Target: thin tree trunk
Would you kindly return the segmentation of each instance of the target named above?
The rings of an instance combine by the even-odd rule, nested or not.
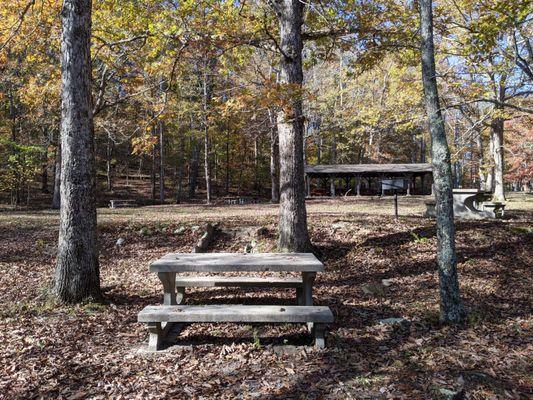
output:
[[[337,137],[335,132],[334,131],[332,139],[331,152],[331,164],[336,164],[337,162]],[[334,197],[335,195],[335,179],[332,178],[330,182],[330,191],[332,196]]]
[[[162,205],[165,201],[165,186],[164,181],[165,177],[164,164],[164,123],[160,120],[158,124],[159,134],[159,200]]]
[[[206,59],[204,64],[203,85],[203,108],[204,114],[203,118],[204,140],[204,165],[206,188],[206,203],[211,204],[211,187],[210,164],[210,158],[211,150],[209,132],[209,117],[208,115],[211,92],[209,85],[209,74],[212,64],[211,60]]]
[[[94,134],[91,93],[91,56],[90,52],[91,34],[91,0],[64,0],[62,12],[62,33],[61,48],[62,86],[61,90],[62,106],[61,138],[62,160],[60,225],[54,291],[62,302],[76,302],[89,298],[97,299],[101,297],[97,237],[97,220],[95,194],[96,187]]]
[[[226,132],[226,150],[225,148],[226,155],[225,165],[226,163],[225,189],[226,195],[230,194],[229,193],[230,183],[230,132],[229,128]]]
[[[190,160],[189,165],[189,183],[188,181],[189,189],[189,199],[193,199],[195,197],[198,178],[199,160],[199,147],[196,138],[191,138]]]
[[[504,122],[502,118],[498,117],[493,120],[491,126],[491,132],[493,143],[493,147],[494,175],[494,192],[493,199],[496,201],[505,202],[504,179],[503,175],[504,171],[504,150],[503,152],[504,144]]]
[[[272,116],[271,120],[270,161],[271,192],[271,202],[275,204],[279,202],[280,196],[280,192],[279,161],[279,144],[277,128]],[[269,109],[269,115],[271,112]]]
[[[151,198],[153,202],[155,202],[156,196],[156,185],[157,157],[157,144],[154,144],[152,150],[152,155],[151,176]],[[156,135],[155,131],[155,127],[152,127],[152,135],[154,136]]]
[[[259,176],[260,172],[260,167],[259,162],[260,156],[259,151],[260,147],[258,137],[259,136],[255,135],[254,140],[254,188],[257,193],[258,196],[262,195],[261,194],[261,188]]]
[[[426,109],[429,120],[429,126],[432,143],[432,157],[434,180],[436,195],[437,253],[437,260],[439,276],[441,320],[447,323],[459,323],[463,318],[465,313],[460,296],[456,265],[455,236],[455,230],[453,210],[452,181],[450,154],[446,138],[444,121],[441,113],[437,86],[433,37],[432,0],[420,0],[421,46],[422,72]]]
[[[107,141],[106,158],[107,180],[107,190],[110,191],[113,189],[112,174],[112,166],[111,159],[112,161],[113,142],[110,136],[108,136]]]
[[[50,139],[47,128],[43,128],[44,144],[45,150],[43,154],[41,174],[41,192],[46,194],[49,193],[48,184],[48,150],[50,143]]]
[[[478,156],[478,173],[480,185],[480,190],[488,190],[486,186],[486,168],[484,155],[483,140],[481,131],[476,131],[477,136],[476,137],[476,144]]]
[[[485,188],[486,190],[493,191],[494,187],[494,168],[493,164],[494,144],[493,136],[491,133],[489,141],[489,154],[491,159],[490,163],[486,177]]]
[[[178,166],[177,168],[178,172],[177,183],[176,200],[176,204],[179,204],[181,201],[182,192],[183,188],[183,183],[184,161],[184,153],[185,149],[184,140],[183,136],[180,137],[179,145]]]
[[[311,246],[308,234],[305,194],[303,148],[303,118],[301,93],[294,93],[290,106],[278,111],[277,120],[280,148],[280,188],[279,247],[281,251],[294,252],[302,252],[309,251]],[[302,48],[301,27],[303,23],[303,16],[304,4],[299,0],[271,0],[270,3],[274,9],[279,20],[280,29],[281,71],[281,83],[287,85],[287,90],[294,90],[294,88],[301,88],[303,79],[302,60]]]

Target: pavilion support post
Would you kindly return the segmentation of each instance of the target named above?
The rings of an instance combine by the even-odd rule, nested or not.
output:
[[[411,188],[413,179],[412,176],[407,176],[407,190],[406,195],[409,196],[411,195]]]
[[[361,182],[361,180],[360,176],[357,176],[356,179],[356,195],[358,196],[362,195],[360,193]]]
[[[335,181],[334,176],[332,176],[330,182],[330,191],[331,197],[335,197],[336,196],[335,189]]]
[[[381,196],[384,197],[385,195],[385,191],[383,183],[384,178],[382,175],[380,178],[381,194]]]
[[[311,177],[308,175],[306,175],[306,195],[307,197],[311,197]]]

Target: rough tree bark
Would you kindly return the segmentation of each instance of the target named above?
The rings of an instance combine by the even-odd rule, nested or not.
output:
[[[61,57],[62,75],[61,88],[62,110],[61,133],[62,164],[61,173],[61,206],[58,251],[54,287],[54,291],[62,302],[76,302],[89,298],[96,299],[100,297],[100,282],[97,237],[97,220],[95,196],[96,183],[95,174],[95,156],[91,88],[91,57],[90,53],[91,31],[91,0],[64,0],[61,14],[62,22]]]
[[[60,191],[61,177],[61,137],[58,140],[58,145],[56,149],[54,169],[54,185],[52,202],[51,207],[53,209],[60,209],[61,197]]]
[[[280,29],[280,38],[279,49],[281,53],[281,83],[293,94],[290,103],[279,111],[277,117],[280,151],[280,192],[279,247],[280,251],[295,252],[302,252],[309,251],[311,247],[308,233],[305,197],[303,146],[303,119],[301,91],[303,78],[302,61],[302,53],[303,45],[301,35],[301,30],[303,19],[304,4],[299,0],[270,0],[269,2],[278,17]]]
[[[277,128],[272,111],[269,109],[270,124],[271,122],[270,131],[270,166],[271,188],[271,202],[275,204],[279,203],[280,195],[279,161],[279,144]]]
[[[437,85],[434,52],[433,31],[432,0],[420,0],[421,45],[422,75],[426,106],[432,143],[431,149],[436,200],[437,248],[437,260],[439,277],[441,321],[448,323],[459,323],[463,318],[465,313],[460,296],[456,265],[455,236],[455,230],[453,210],[452,179],[449,147],[446,138],[444,121],[441,113]]]
[[[496,117],[491,124],[491,131],[493,148],[492,156],[493,154],[494,168],[494,190],[493,199],[496,201],[503,202],[505,201],[504,180],[503,174],[504,168],[504,150],[503,152],[504,144],[504,120],[500,117]],[[504,111],[500,109],[499,112]]]

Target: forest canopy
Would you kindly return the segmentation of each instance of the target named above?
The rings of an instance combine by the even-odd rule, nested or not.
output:
[[[163,1],[106,0],[94,2],[92,45],[93,105],[99,190],[111,194],[119,182],[134,176],[146,182],[147,198],[160,201],[202,198],[206,188],[206,171],[210,176],[214,196],[236,193],[270,197],[271,175],[278,173],[275,167],[277,139],[275,113],[289,105],[292,98],[301,97],[305,108],[305,163],[392,163],[429,161],[429,139],[420,77],[417,3],[403,0],[308,2],[302,26],[304,75],[304,89],[280,82],[278,25],[271,7],[264,1]],[[435,5],[435,33],[438,81],[452,157],[455,186],[493,188],[499,185],[497,169],[502,169],[507,187],[521,188],[532,179],[531,159],[532,105],[531,3],[525,0],[505,1],[444,0]],[[0,195],[14,206],[50,198],[56,185],[60,112],[60,0],[7,0],[0,7],[0,157],[3,167],[0,173]],[[497,148],[505,149],[499,161]]]

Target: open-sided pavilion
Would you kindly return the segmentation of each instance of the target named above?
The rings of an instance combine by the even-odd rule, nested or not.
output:
[[[430,194],[432,190],[433,177],[431,164],[425,163],[417,163],[413,164],[359,164],[309,165],[305,168],[307,196],[323,196],[328,194],[333,197],[338,193],[360,195],[372,195],[379,194],[384,195],[389,191],[400,194]]]

